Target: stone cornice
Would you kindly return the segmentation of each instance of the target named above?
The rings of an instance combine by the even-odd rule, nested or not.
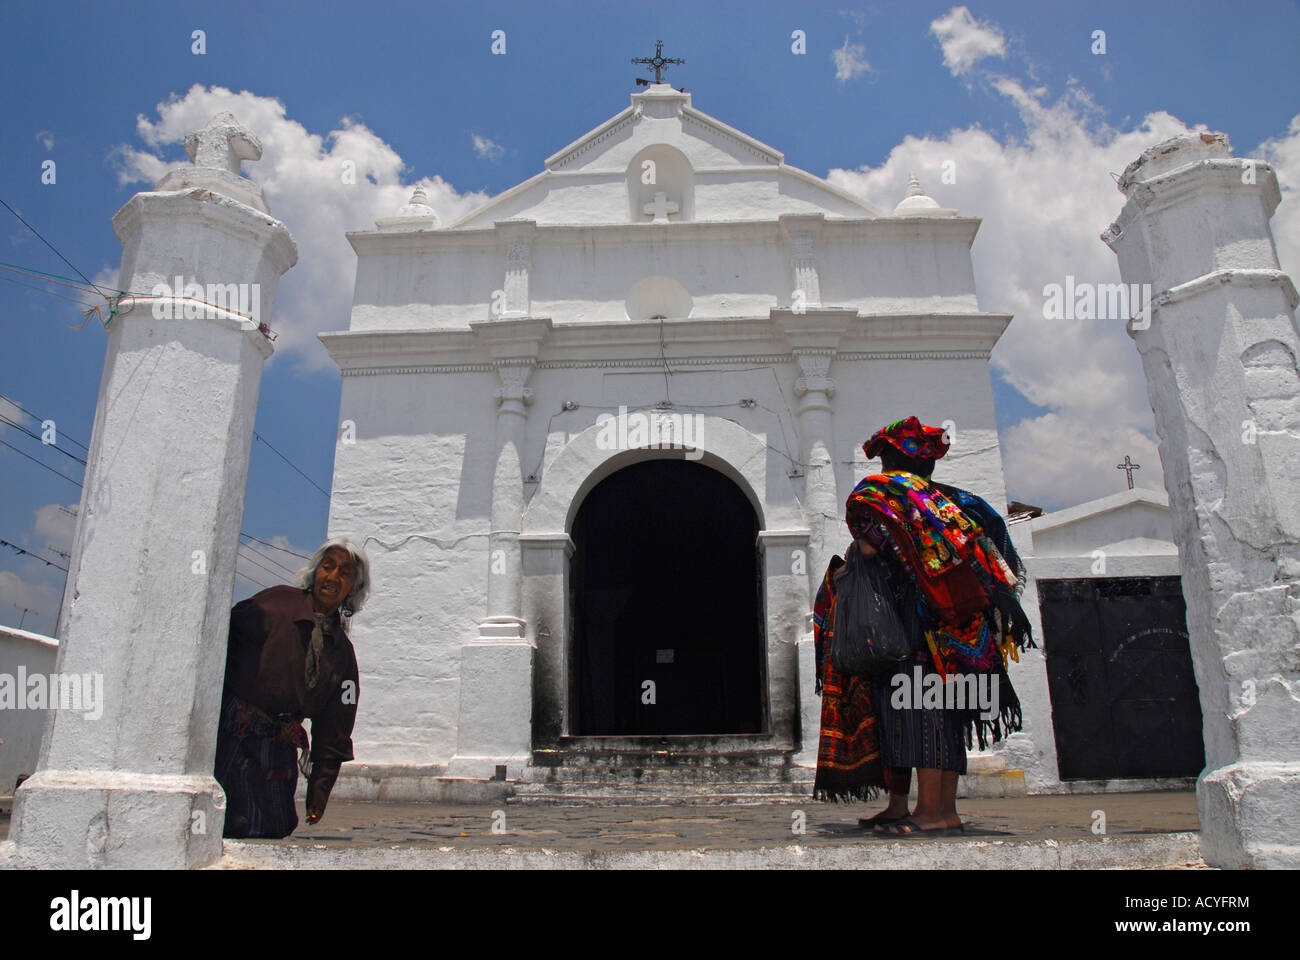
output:
[[[741,240],[760,244],[788,242],[779,217],[768,220],[705,221],[674,222],[666,224],[641,223],[581,224],[539,224],[533,237],[533,249],[611,243],[632,247],[639,244],[661,246],[667,236],[670,240],[734,244]],[[821,228],[819,247],[849,240],[892,242],[906,236],[930,239],[957,239],[971,245],[981,222],[979,218],[959,217],[931,218],[893,218],[889,217],[842,219],[826,216]],[[351,231],[345,235],[358,256],[391,254],[396,251],[433,252],[448,250],[499,250],[500,236],[495,227],[409,231]]]
[[[478,322],[471,329],[375,331],[351,331],[318,334],[344,376],[401,373],[477,373],[494,371],[504,359],[526,358],[540,369],[610,368],[641,369],[718,367],[723,366],[793,364],[797,354],[833,357],[836,363],[891,360],[986,359],[1011,318],[1007,315],[985,314],[854,315],[852,311],[819,311],[836,326],[847,325],[837,342],[792,344],[783,326],[771,317],[664,321],[554,324],[549,318]],[[664,357],[660,356],[660,332],[664,333]],[[794,315],[803,323],[808,315]]]
[[[630,105],[628,107],[588,133],[562,148],[544,161],[544,166],[549,170],[563,166],[586,153],[633,121],[635,116],[635,108]]]
[[[1266,215],[1271,217],[1281,200],[1280,190],[1274,169],[1269,163],[1239,158],[1206,158],[1199,159],[1146,180],[1136,180],[1128,186],[1127,197],[1149,214],[1180,203],[1189,194],[1208,186],[1223,189],[1256,189],[1262,191],[1261,200],[1264,204]],[[1254,183],[1243,183],[1242,176],[1247,165],[1253,165]]]
[[[1290,276],[1280,269],[1218,269],[1217,270],[1168,289],[1152,298],[1153,313],[1165,306],[1183,301],[1213,290],[1224,284],[1252,287],[1279,286],[1293,310],[1300,305],[1300,296]]]

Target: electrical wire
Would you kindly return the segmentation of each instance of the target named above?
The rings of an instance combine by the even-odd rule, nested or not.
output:
[[[20,555],[26,555],[43,562],[48,566],[52,566],[68,574],[68,568],[62,566],[32,551],[0,538],[0,545],[13,549]]]
[[[16,428],[25,434],[41,442],[43,446],[50,447],[79,463],[84,467],[86,466],[86,461],[72,453],[57,446],[57,444],[45,442],[41,435],[35,433],[20,424],[15,422],[0,414],[0,422]]]
[[[272,450],[278,456],[305,479],[329,500],[330,494],[326,491],[309,476],[299,468],[286,456],[267,441],[260,434],[255,431],[254,437],[259,440]]]
[[[62,260],[69,266],[90,286],[107,299],[107,295],[83,273],[32,225],[28,222],[1,198],[0,203],[56,254]]]
[[[82,483],[66,476],[47,464],[15,447],[2,439],[0,439],[0,444],[18,453],[26,458],[48,470],[61,478],[79,487],[82,487]]]
[[[5,395],[0,394],[0,399],[9,403],[22,412],[31,417],[39,423],[44,423],[43,419]],[[63,437],[70,442],[75,444],[88,452],[88,446],[63,432]]]
[[[249,539],[279,551],[293,555],[305,560],[310,559],[310,555],[301,554],[287,548],[278,546],[274,544],[260,539],[242,531],[240,535]]]

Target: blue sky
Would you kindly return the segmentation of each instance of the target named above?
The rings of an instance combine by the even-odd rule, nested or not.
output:
[[[227,102],[267,143],[268,159],[243,166],[299,241],[301,263],[285,277],[273,325],[283,333],[262,384],[256,431],[325,489],[330,488],[340,380],[313,332],[346,327],[354,259],[341,234],[390,213],[424,179],[444,221],[540,171],[544,158],[625,107],[641,69],[628,63],[664,39],[666,55],[686,58],[667,78],[692,93],[696,107],[785,152],[787,161],[892,209],[913,167],[939,202],[985,219],[974,250],[982,306],[1018,317],[993,360],[1009,495],[1057,507],[1113,491],[1124,478],[1112,466],[1128,452],[1145,465],[1138,482],[1161,485],[1149,410],[1131,342],[1115,330],[1042,332],[1033,319],[1042,284],[1068,274],[1114,280],[1113,256],[1096,239],[1123,202],[1105,176],[1175,129],[1200,125],[1228,133],[1239,155],[1262,151],[1277,167],[1287,197],[1274,222],[1284,268],[1294,270],[1300,230],[1290,185],[1300,178],[1300,71],[1296,56],[1300,9],[1295,3],[969,3],[963,17],[952,3],[792,4],[749,2],[569,3],[0,3],[0,85],[6,136],[0,142],[0,195],[88,277],[115,283],[121,250],[110,224],[113,213],[155,173],[184,159],[179,136]],[[81,330],[75,291],[0,270],[1,394],[59,427],[62,448],[85,457],[66,437],[88,443],[104,352],[105,330],[93,320]],[[0,446],[0,537],[64,565],[70,534],[82,465],[2,424],[0,438],[56,471]],[[325,534],[328,500],[261,442],[254,442],[244,531],[305,553]],[[63,585],[63,572],[0,546],[0,622],[52,633]],[[1,207],[0,262],[64,275],[72,269]],[[311,185],[311,171],[345,154],[360,156],[374,181],[345,199]],[[270,571],[242,566],[237,597],[295,565],[294,557],[254,544]],[[1078,439],[1078,460],[1038,453],[1061,430]],[[952,157],[972,172],[951,189],[938,183],[939,165]],[[1089,361],[1060,366],[1075,341],[1089,344]],[[506,31],[506,55],[491,54],[491,33]],[[807,34],[807,54],[791,53],[794,30]],[[192,53],[193,30],[205,31],[206,54]],[[46,160],[56,162],[56,183],[40,182]],[[36,422],[6,407],[8,417],[39,433]],[[1106,53],[1090,51],[1098,28],[1106,32]],[[284,162],[270,171],[272,146]]]

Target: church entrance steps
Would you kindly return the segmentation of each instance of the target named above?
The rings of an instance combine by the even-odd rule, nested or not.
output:
[[[794,802],[809,798],[815,771],[794,764],[795,751],[755,744],[742,738],[650,738],[586,737],[565,739],[557,748],[533,750],[533,763],[515,785],[514,803],[535,804]]]

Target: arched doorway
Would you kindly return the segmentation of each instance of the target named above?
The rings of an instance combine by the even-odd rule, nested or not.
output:
[[[729,478],[705,466],[681,458],[644,461],[618,470],[594,487],[581,504],[571,529],[574,546],[572,577],[574,622],[571,733],[581,736],[711,735],[757,734],[763,731],[763,632],[756,539],[759,527],[752,504]]]

